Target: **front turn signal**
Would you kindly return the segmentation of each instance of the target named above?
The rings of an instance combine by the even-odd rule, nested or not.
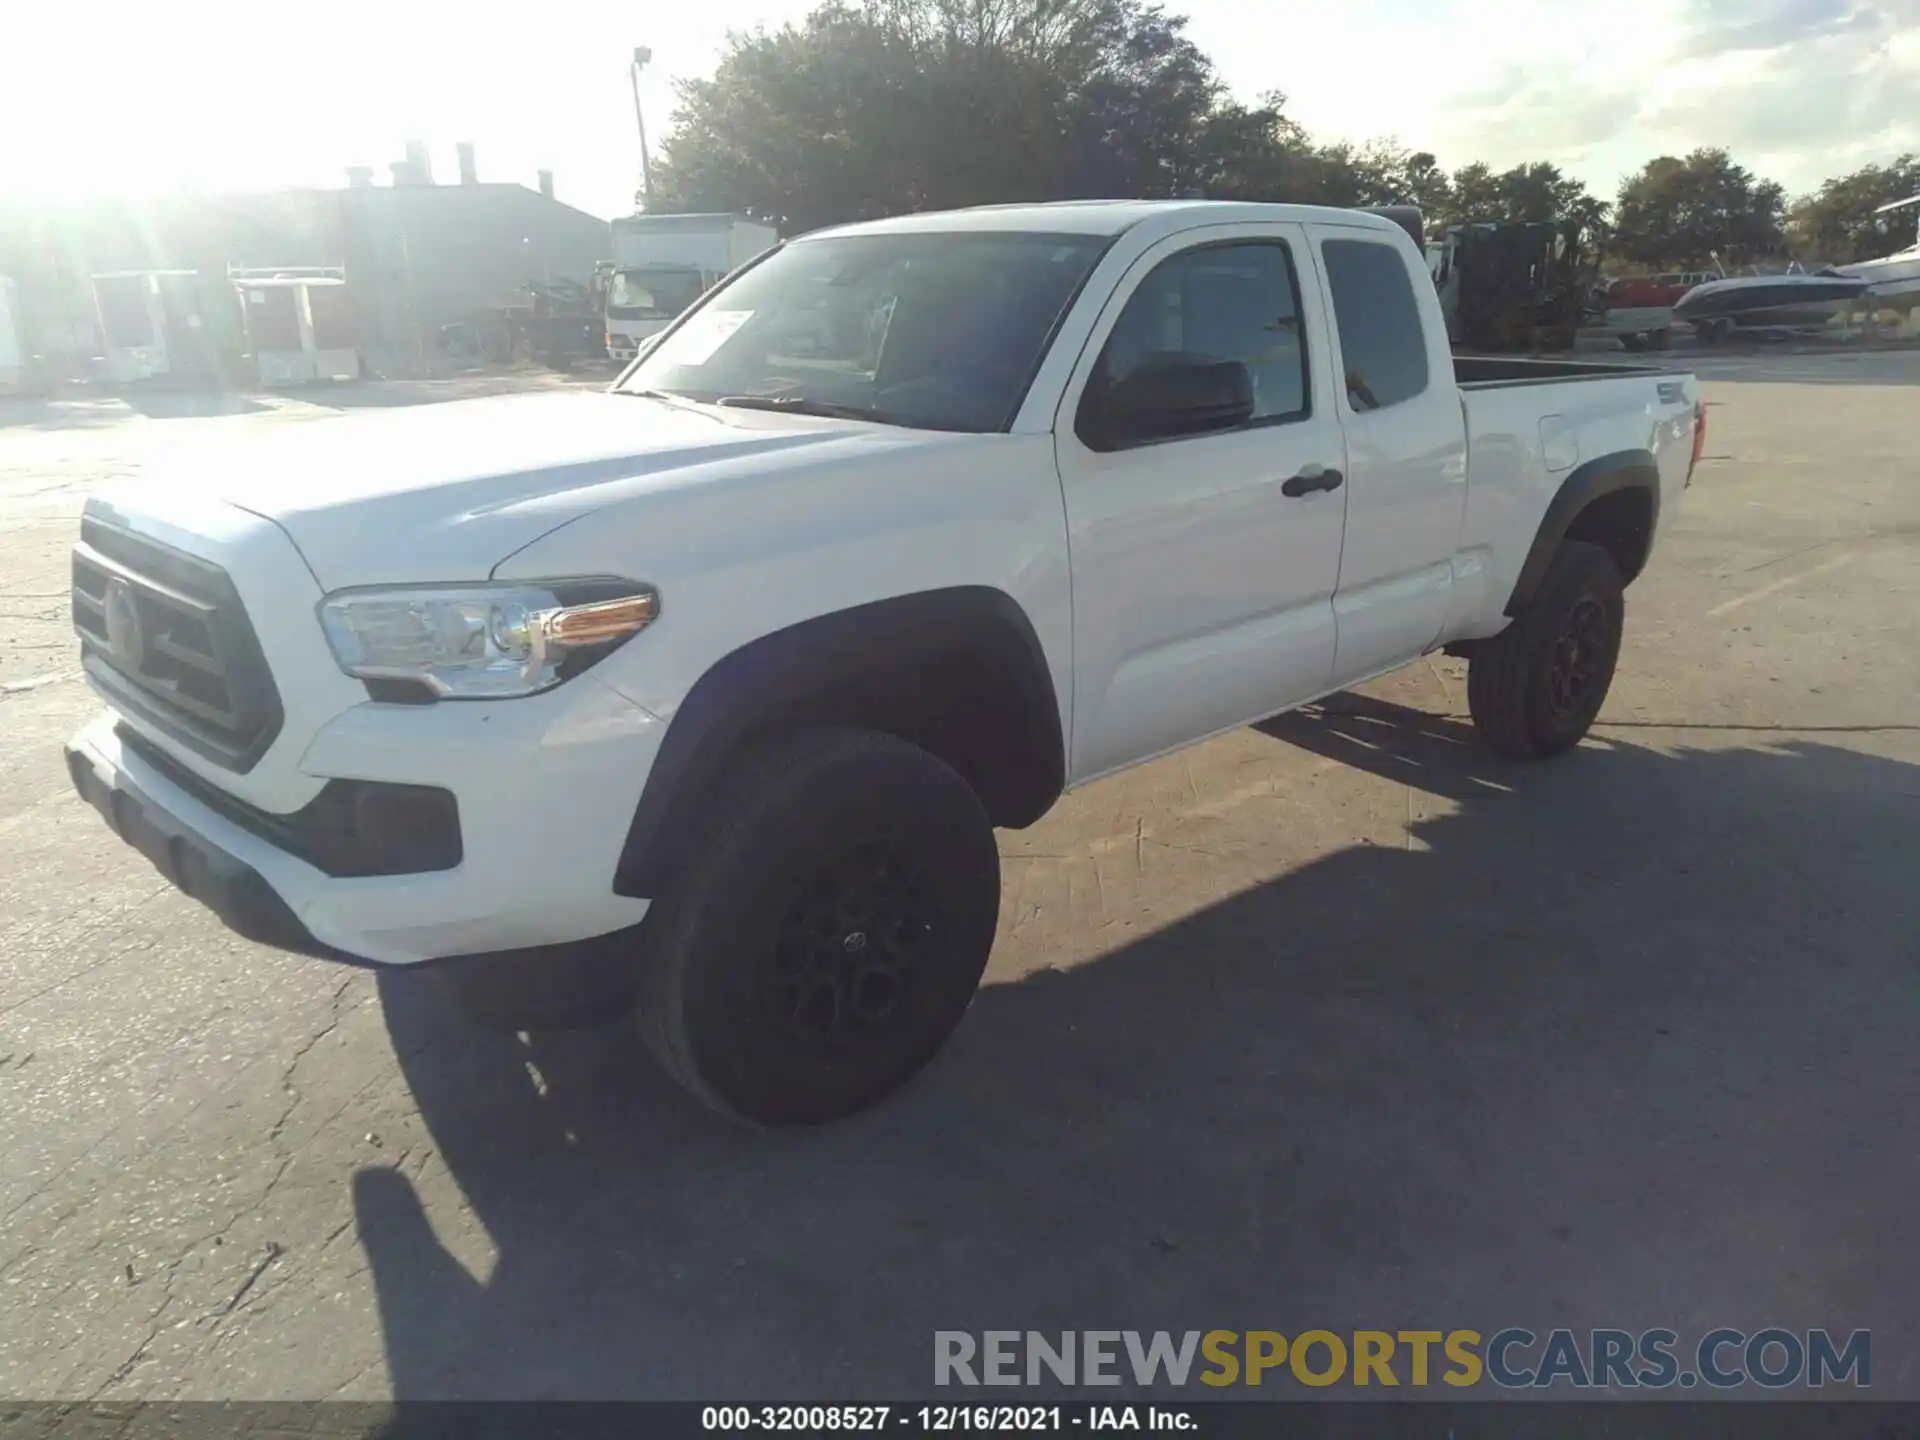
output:
[[[567,648],[595,645],[628,637],[649,625],[658,616],[658,595],[651,591],[619,599],[578,605],[549,611],[541,618],[548,643]]]

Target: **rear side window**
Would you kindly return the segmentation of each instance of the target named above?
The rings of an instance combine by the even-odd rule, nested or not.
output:
[[[1349,402],[1356,413],[1382,409],[1420,395],[1429,384],[1426,338],[1407,270],[1395,248],[1388,244],[1354,240],[1327,240],[1321,245],[1332,295]]]

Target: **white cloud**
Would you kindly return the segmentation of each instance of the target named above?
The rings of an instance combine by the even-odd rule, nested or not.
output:
[[[1658,20],[1619,21],[1617,33],[1632,35],[1639,53],[1630,65],[1617,48],[1600,63],[1559,53],[1507,73],[1504,85],[1463,90],[1452,97],[1441,122],[1449,148],[1501,161],[1538,156],[1556,160],[1608,193],[1614,178],[1658,153],[1679,153],[1698,146],[1727,147],[1739,161],[1797,192],[1838,171],[1920,148],[1920,0],[1688,0]]]
[[[1677,53],[1683,58],[1712,58],[1744,51],[1771,51],[1791,43],[1876,31],[1885,18],[1877,5],[1856,0],[1695,0],[1683,12]]]

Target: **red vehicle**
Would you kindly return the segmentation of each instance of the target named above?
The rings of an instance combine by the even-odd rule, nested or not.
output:
[[[1608,302],[1607,325],[1620,338],[1624,348],[1635,351],[1647,348],[1665,349],[1670,341],[1673,307],[1692,287],[1723,277],[1713,272],[1670,272],[1648,276],[1618,277],[1604,287]]]

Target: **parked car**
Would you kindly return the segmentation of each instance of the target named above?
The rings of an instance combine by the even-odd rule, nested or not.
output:
[[[1694,287],[1721,278],[1716,272],[1670,272],[1648,276],[1614,278],[1606,284],[1606,323],[1630,352],[1646,349],[1664,350],[1669,347],[1674,320],[1673,307]]]
[[[823,1121],[871,1105],[919,1072],[962,1018],[988,960],[1000,902],[995,828],[1032,825],[1065,791],[1444,649],[1467,658],[1473,723],[1506,756],[1549,757],[1578,743],[1605,700],[1622,638],[1624,598],[1700,455],[1704,418],[1692,377],[1626,366],[1453,357],[1420,250],[1391,219],[1284,204],[1110,202],[986,208],[861,224],[800,238],[705,295],[610,390],[509,397],[330,420],[172,484],[157,476],[88,500],[73,563],[73,613],[88,678],[109,706],[67,749],[74,784],[125,840],[244,935],[351,963],[430,967],[474,1013],[515,1028],[628,1015],[673,1075],[716,1108],[764,1125]],[[793,355],[794,316],[816,341]]]

